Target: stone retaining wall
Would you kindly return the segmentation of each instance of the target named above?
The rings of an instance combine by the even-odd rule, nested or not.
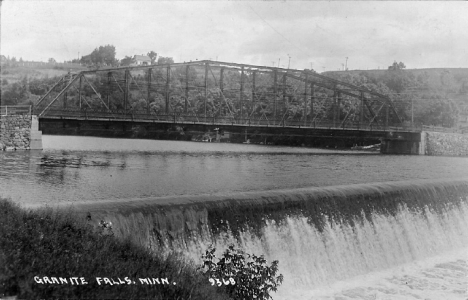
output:
[[[30,150],[31,126],[31,115],[12,115],[10,116],[2,116],[0,119],[0,150]]]
[[[437,156],[437,155],[454,156],[468,156],[468,135],[454,133],[432,132],[422,132],[422,135],[425,135],[425,154]]]

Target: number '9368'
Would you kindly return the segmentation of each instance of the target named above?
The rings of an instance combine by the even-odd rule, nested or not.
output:
[[[212,286],[217,285],[217,286],[228,285],[235,285],[235,281],[231,276],[230,278],[225,280],[225,279],[212,278],[208,279]]]

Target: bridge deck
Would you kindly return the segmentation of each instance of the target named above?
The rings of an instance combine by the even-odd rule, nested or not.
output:
[[[259,127],[282,128],[291,128],[335,130],[344,131],[353,131],[386,132],[422,132],[422,127],[397,127],[393,126],[383,127],[384,126],[348,125],[345,127],[337,127],[330,123],[328,124],[307,124],[305,125],[301,122],[288,122],[284,124],[280,122],[276,124],[272,122],[253,120],[242,120],[242,122],[238,120],[224,120],[216,118],[206,118],[206,120],[201,120],[195,121],[189,120],[185,120],[181,117],[168,116],[164,118],[160,116],[157,118],[132,118],[131,115],[114,117],[102,116],[53,116],[47,115],[38,119],[72,120],[89,121],[120,122],[139,123],[158,123],[171,124],[208,125],[223,126],[246,127]]]

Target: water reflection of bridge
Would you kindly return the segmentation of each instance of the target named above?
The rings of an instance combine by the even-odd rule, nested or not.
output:
[[[70,73],[59,80],[35,105],[34,112],[43,122],[57,120],[64,122],[83,121],[124,123],[128,122],[211,126],[221,126],[225,129],[232,127],[250,129],[256,126],[256,131],[277,128],[272,134],[291,134],[292,129],[308,129],[307,135],[345,136],[350,134],[373,137],[377,136],[384,137],[388,131],[415,131],[415,128],[402,128],[402,122],[390,97],[381,93],[321,75],[312,71],[279,68],[212,61],[196,61],[196,62],[112,68],[84,71],[74,74]],[[334,130],[330,135],[322,130]]]

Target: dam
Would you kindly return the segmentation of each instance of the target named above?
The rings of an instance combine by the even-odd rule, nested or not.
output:
[[[262,253],[270,261],[278,259],[281,263],[281,271],[285,277],[283,296],[289,296],[292,291],[299,289],[315,289],[364,275],[432,257],[451,251],[463,249],[468,245],[467,212],[468,178],[457,180],[443,180],[381,183],[243,193],[189,197],[164,197],[133,202],[125,201],[105,203],[76,203],[75,208],[82,212],[93,212],[92,217],[115,224],[115,232],[118,236],[130,238],[157,253],[166,249],[177,250],[197,262],[205,249],[212,245],[218,249],[225,249],[231,244],[250,253]]]
[[[104,220],[112,223],[115,236],[129,239],[155,252],[176,251],[198,264],[202,253],[212,244],[221,252],[231,243],[251,254],[262,255],[269,261],[278,260],[280,271],[285,279],[274,299],[439,299],[465,299],[467,286],[468,208],[468,181],[466,177],[467,159],[458,157],[394,156],[363,152],[249,145],[241,145],[50,136],[45,135],[43,152],[5,152],[2,156],[0,179],[3,197],[8,197],[26,207],[71,207],[84,217],[89,213],[94,223]],[[384,285],[371,282],[380,275],[387,278]],[[424,270],[412,274],[415,265]],[[111,151],[118,144],[120,151]],[[351,288],[353,280],[359,282]]]

